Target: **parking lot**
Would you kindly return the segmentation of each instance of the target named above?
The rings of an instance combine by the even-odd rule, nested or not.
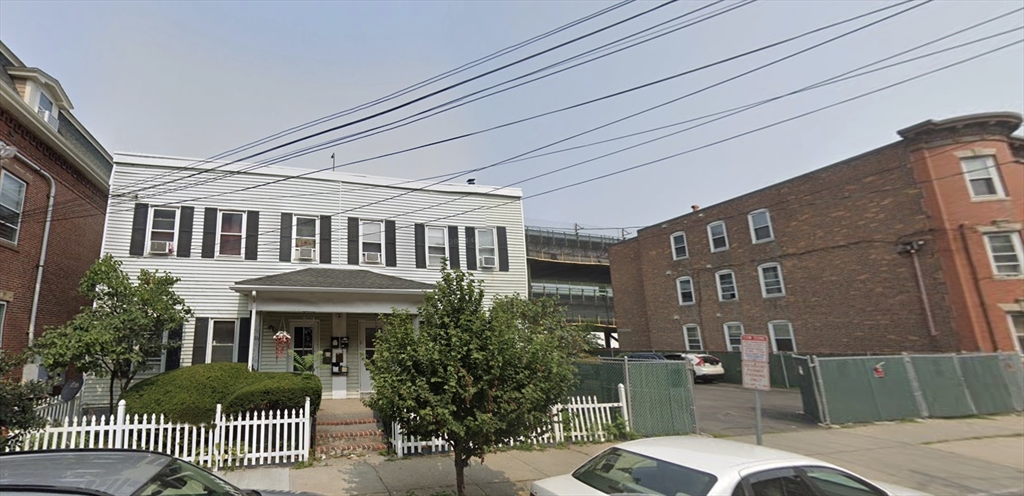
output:
[[[694,384],[698,415],[698,425],[701,432],[717,436],[736,436],[753,434],[755,421],[754,391],[732,384],[699,384]],[[812,418],[803,414],[801,398],[798,390],[775,389],[767,392],[761,392],[763,433],[776,433],[819,428]]]

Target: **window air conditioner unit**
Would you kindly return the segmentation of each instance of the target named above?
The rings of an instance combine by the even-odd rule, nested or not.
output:
[[[154,254],[160,254],[165,255],[170,253],[171,247],[171,243],[167,241],[150,241],[149,253]]]
[[[381,253],[377,252],[362,252],[362,258],[365,263],[380,264],[381,262]]]
[[[301,260],[315,260],[315,252],[314,248],[306,247],[301,248],[296,248],[296,259]]]
[[[479,263],[480,268],[494,268],[497,263],[496,257],[492,256],[485,256],[480,258]]]

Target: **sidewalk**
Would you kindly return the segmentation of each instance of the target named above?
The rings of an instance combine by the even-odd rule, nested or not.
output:
[[[937,496],[1002,495],[1024,495],[1024,416],[1010,415],[1001,417],[925,421],[799,431],[764,435],[764,445],[812,456],[839,465],[873,480],[893,483],[929,492]],[[454,495],[454,470],[451,459],[445,456],[410,457],[393,461],[375,455],[356,459],[329,459],[314,467],[297,470],[276,468],[242,470],[221,474],[244,488],[306,491],[327,495],[376,495],[405,496],[411,492],[424,496],[446,491]],[[537,451],[512,451],[488,455],[482,465],[476,459],[466,471],[468,495],[527,495],[530,481],[567,473],[610,444]],[[730,439],[753,443],[752,435]]]

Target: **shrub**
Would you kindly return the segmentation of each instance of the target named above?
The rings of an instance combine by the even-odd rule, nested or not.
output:
[[[244,363],[214,363],[186,367],[162,373],[137,383],[120,396],[126,401],[127,414],[162,414],[169,420],[197,425],[211,423],[214,418],[217,404],[221,404],[225,413],[230,413],[261,408],[278,409],[303,408],[305,396],[311,397],[311,408],[314,415],[319,407],[321,395],[321,382],[316,376],[287,373],[250,372]]]

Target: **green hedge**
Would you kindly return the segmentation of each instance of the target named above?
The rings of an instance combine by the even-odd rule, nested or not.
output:
[[[186,367],[159,374],[135,384],[120,397],[126,401],[127,414],[161,414],[173,421],[194,424],[208,424],[214,419],[217,404],[222,404],[225,414],[261,408],[276,409],[303,408],[306,395],[311,398],[311,407],[313,415],[318,411],[322,394],[320,380],[315,376],[289,373],[250,372],[244,363],[214,363]]]

